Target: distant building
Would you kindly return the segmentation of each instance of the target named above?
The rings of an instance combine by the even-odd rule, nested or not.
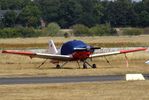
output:
[[[40,21],[41,25],[41,28],[45,28],[46,27],[46,23],[45,22],[41,17]]]

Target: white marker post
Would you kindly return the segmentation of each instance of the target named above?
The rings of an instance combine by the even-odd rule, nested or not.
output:
[[[145,80],[144,76],[141,74],[126,74],[126,81],[141,80]]]

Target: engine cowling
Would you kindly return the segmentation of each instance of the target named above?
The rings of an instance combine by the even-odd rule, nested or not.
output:
[[[92,53],[93,52],[85,51],[76,51],[78,52],[74,52],[72,55],[75,60],[84,60],[88,58]]]

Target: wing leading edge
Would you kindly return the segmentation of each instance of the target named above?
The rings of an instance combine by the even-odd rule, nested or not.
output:
[[[23,51],[9,50],[3,50],[2,53],[14,54],[28,56],[32,58],[37,58],[50,59],[57,60],[66,61],[74,59],[71,57],[73,56],[67,55],[58,55],[54,54],[40,53],[29,52]]]
[[[128,53],[142,51],[144,51],[148,48],[136,48],[138,49],[127,50],[123,50],[111,52],[103,53],[98,54],[94,54],[90,55],[90,58],[100,57],[107,56],[115,55],[119,54],[123,54]]]

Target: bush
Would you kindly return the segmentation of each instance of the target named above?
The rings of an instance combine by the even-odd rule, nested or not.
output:
[[[86,26],[81,24],[77,24],[73,26],[72,27],[73,31],[75,36],[79,36],[90,35],[89,30],[90,29]]]
[[[115,30],[111,28],[110,24],[103,24],[101,25],[97,25],[91,28],[90,29],[90,33],[94,36],[95,35],[96,37],[96,35],[100,36],[107,35],[111,35],[116,34],[116,31]]]
[[[43,33],[43,35],[50,36],[55,36],[60,30],[60,26],[56,23],[52,23],[48,24],[48,25],[45,29],[45,33]]]
[[[3,28],[5,29],[0,29],[0,38],[9,38],[22,37],[36,37],[40,35],[40,32],[37,31],[33,28]]]
[[[5,29],[1,29],[0,32],[0,38],[8,38],[19,37],[21,34],[18,32],[19,31],[13,28],[3,28]]]
[[[21,37],[36,37],[40,35],[40,33],[33,28],[20,28],[18,29],[17,29],[20,34],[21,32]]]
[[[123,29],[123,35],[138,35],[143,34],[143,29],[135,28],[130,28],[128,29]]]

